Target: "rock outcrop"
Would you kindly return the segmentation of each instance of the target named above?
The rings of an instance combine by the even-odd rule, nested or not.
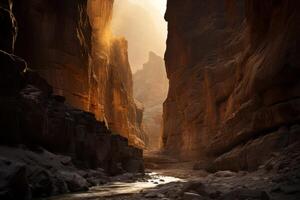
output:
[[[167,100],[164,104],[164,119],[163,144],[166,151],[187,158],[207,159],[213,162],[213,169],[254,170],[272,154],[293,142],[298,140],[299,131],[298,127],[300,114],[299,105],[300,85],[299,78],[299,27],[299,1],[292,1],[194,1],[190,0],[186,1],[174,0],[176,1],[168,1],[166,19],[169,23],[169,34],[167,44],[167,50],[165,55],[167,74],[170,81],[170,86]]]
[[[159,2],[155,3],[152,1],[143,1],[121,0],[114,0],[114,9],[112,21],[112,25],[111,23],[113,34],[120,36],[124,36],[129,43],[129,57],[131,68],[134,73],[143,67],[143,65],[148,58],[148,51],[154,51],[159,55],[163,55],[165,50],[165,42],[167,34],[167,25],[164,19],[164,13],[160,13],[160,8],[153,5],[162,5],[166,6],[166,0],[159,0]]]
[[[88,189],[88,187],[103,183],[108,175],[115,175],[127,172],[144,172],[142,150],[130,145],[127,138],[112,132],[104,121],[98,121],[95,113],[84,111],[77,103],[86,98],[72,98],[72,96],[78,96],[80,91],[91,92],[85,84],[90,70],[86,64],[93,60],[90,54],[89,32],[90,28],[86,8],[86,1],[46,1],[42,2],[32,1],[25,2],[8,0],[0,3],[1,38],[0,47],[0,119],[1,123],[0,144],[0,198],[9,200],[14,199],[26,199],[37,198],[69,192],[75,192]],[[120,95],[124,108],[126,117],[117,119],[124,123],[125,133],[136,134],[139,130],[132,131],[125,126],[138,126],[140,121],[134,114],[140,112],[132,101],[127,100],[132,99],[132,79],[127,60],[125,40],[116,40],[113,54],[116,60],[107,66],[115,68],[114,76],[110,75],[109,84],[116,91],[109,94]],[[28,62],[13,54],[14,52],[24,56]],[[110,108],[116,115],[120,115],[114,106]],[[51,86],[40,74],[50,81],[55,87]],[[113,105],[120,105],[115,103],[115,98],[111,98]],[[123,75],[121,77],[115,76],[118,72]],[[33,65],[36,71],[29,68]],[[58,79],[63,82],[54,82]],[[62,39],[59,43],[60,35]],[[111,96],[106,96],[108,100]]]
[[[86,189],[90,186],[97,184],[97,179],[93,175],[86,177],[80,175],[77,168],[88,169],[103,169],[108,175],[115,175],[126,172],[143,172],[143,165],[142,150],[128,145],[128,139],[118,135],[113,135],[103,122],[97,121],[94,114],[77,109],[64,103],[65,97],[53,94],[53,88],[35,72],[28,69],[24,60],[0,50],[1,75],[0,88],[0,118],[3,130],[0,135],[1,160],[0,164],[0,197],[6,199],[30,199],[31,193],[36,197],[46,196],[68,192],[74,192]],[[55,153],[65,155],[60,157],[51,153],[51,157],[45,157],[42,148]],[[88,185],[88,178],[96,179]],[[15,193],[23,197],[18,198]],[[56,162],[61,162],[57,166]]]
[[[113,0],[78,0],[69,2],[57,0],[53,1],[40,1],[32,0],[24,2],[24,1],[12,0],[11,3],[11,8],[17,22],[18,36],[15,43],[15,54],[25,59],[29,66],[35,70],[53,86],[54,90],[54,94],[66,97],[66,102],[79,109],[94,113],[98,120],[105,121],[111,130],[123,136],[128,138],[130,143],[141,148],[144,146],[144,134],[140,124],[137,123],[137,112],[139,112],[134,103],[132,93],[132,80],[130,68],[128,62],[127,47],[126,42],[118,39],[114,39],[110,30],[110,24],[113,7]],[[123,99],[121,104],[116,101]]]
[[[50,151],[71,156],[75,163],[79,166],[87,168],[94,168],[101,167],[109,172],[116,167],[114,165],[120,165],[124,168],[131,159],[137,159],[141,161],[139,170],[142,170],[142,150],[129,146],[127,138],[117,135],[112,135],[111,131],[106,127],[104,122],[97,121],[94,114],[83,111],[72,107],[64,103],[65,97],[52,94],[53,88],[35,72],[27,69],[24,61],[13,55],[0,51],[1,69],[1,120],[5,132],[2,132],[0,143],[3,145],[17,145],[22,144],[32,148],[35,148],[40,146]]]
[[[166,76],[165,68],[163,59],[152,52],[150,52],[148,62],[144,64],[142,69],[137,71],[133,76],[134,88],[133,86],[135,99],[142,103],[144,107],[143,124],[145,128],[146,133],[148,137],[148,141],[147,148],[153,150],[158,150],[161,144],[162,120],[162,105],[165,100],[167,95],[168,85],[168,80]]]
[[[109,82],[107,90],[111,93],[108,95],[112,98],[107,102],[112,105],[108,106],[114,109],[107,109],[106,113],[109,120],[109,126],[112,130],[122,134],[122,136],[127,137],[132,144],[138,147],[143,148],[145,147],[146,136],[142,125],[143,111],[135,102],[133,96],[133,79],[132,74],[128,60],[127,45],[127,41],[123,38],[115,38],[112,44],[111,49],[111,75],[109,78]]]

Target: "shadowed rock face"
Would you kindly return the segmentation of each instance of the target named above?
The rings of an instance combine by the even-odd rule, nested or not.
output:
[[[132,88],[132,80],[130,68],[128,63],[127,46],[126,41],[113,38],[110,31],[110,24],[113,6],[113,0],[90,0],[62,1],[57,0],[53,1],[46,0],[42,1],[33,0],[27,1],[14,0],[12,9],[18,23],[18,35],[15,47],[15,54],[25,59],[30,67],[35,70],[53,86],[55,94],[65,96],[67,102],[75,107],[89,112],[93,112],[98,120],[105,121],[111,130],[120,134],[128,138],[131,144],[140,147],[144,146],[144,134],[140,124],[137,123],[137,113],[139,111],[133,101]]]
[[[167,73],[170,83],[169,94],[164,106],[164,119],[163,144],[166,151],[186,157],[203,159],[220,157],[215,161],[214,167],[232,169],[254,169],[272,153],[289,144],[288,138],[293,138],[295,133],[300,131],[296,128],[299,121],[299,105],[300,85],[298,77],[300,73],[299,66],[299,49],[295,46],[299,46],[299,27],[299,1],[185,1],[169,1],[166,15],[166,19],[169,23],[169,32],[165,57]],[[252,162],[255,157],[258,162]]]
[[[1,30],[0,31],[0,38],[5,38],[5,40],[3,39],[0,40],[0,45],[1,49],[7,52],[12,53],[14,49],[14,45],[16,38],[17,32],[17,28],[16,21],[12,13],[11,8],[12,4],[10,0],[2,0],[0,4],[0,23],[2,26]]]
[[[104,122],[97,121],[94,114],[83,111],[72,107],[64,103],[65,99],[63,96],[54,95],[52,87],[43,79],[37,73],[27,69],[24,61],[13,55],[0,51],[1,71],[1,76],[0,87],[1,93],[0,97],[1,105],[0,119],[3,124],[4,131],[0,136],[0,145],[7,145],[14,146],[23,144],[33,148],[42,147],[53,152],[71,156],[74,162],[82,167],[91,168],[96,168],[100,167],[113,174],[121,173],[121,171],[116,171],[114,168],[121,163],[120,167],[126,170],[142,170],[142,150],[133,147],[128,145],[128,139],[118,135],[112,135],[111,131],[106,127]],[[127,163],[133,160],[140,163],[136,169],[128,168]],[[11,82],[11,87],[7,87]]]
[[[0,134],[0,183],[0,199],[30,199],[31,193],[35,198],[64,193],[70,191],[75,192],[84,190],[93,185],[99,184],[101,180],[96,174],[104,174],[103,170],[111,175],[115,175],[126,172],[143,172],[142,150],[129,145],[127,138],[117,135],[113,135],[103,122],[97,121],[94,114],[77,109],[65,103],[65,97],[53,94],[53,88],[35,72],[28,69],[25,61],[14,55],[0,50],[0,61],[1,65],[0,72],[0,119],[3,130]],[[46,151],[44,149],[55,153],[60,155],[56,155]]]
[[[144,107],[143,124],[145,128],[149,140],[147,146],[149,149],[156,150],[160,147],[161,139],[162,117],[162,105],[167,95],[168,85],[168,81],[166,75],[164,63],[163,59],[152,52],[150,52],[148,62],[144,64],[142,69],[136,72],[133,77],[134,85],[134,96],[138,101],[142,103]]]
[[[78,27],[72,27],[68,36],[68,29],[62,36],[64,40],[60,43],[55,40],[55,48],[48,40],[53,39],[52,35],[43,30],[36,37],[37,41],[34,40],[34,35],[29,34],[30,30],[22,22],[31,24],[37,29],[42,29],[51,24],[45,7],[38,2],[30,1],[26,4],[22,1],[14,1],[14,7],[9,6],[12,1],[1,1],[0,6],[1,33],[0,44],[0,119],[3,130],[0,134],[0,199],[29,199],[85,190],[89,187],[104,183],[106,178],[104,171],[108,174],[115,175],[126,172],[143,172],[143,165],[142,150],[130,145],[128,139],[119,135],[113,134],[104,121],[98,121],[94,113],[78,109],[65,102],[66,98],[59,95],[58,88],[53,88],[45,79],[40,76],[41,72],[38,63],[43,64],[47,73],[44,74],[47,79],[52,80],[63,74],[55,71],[53,67],[57,65],[63,70],[80,69],[90,71],[84,65],[80,66],[75,64],[85,64],[85,56],[90,57],[89,53],[84,54],[85,46],[78,42],[72,35]],[[115,90],[112,94],[119,94],[125,110],[131,108],[130,113],[125,111],[125,117],[118,119],[123,123],[128,124],[126,120],[138,121],[134,125],[138,126],[140,121],[133,113],[137,112],[137,108],[133,102],[126,101],[132,97],[132,83],[131,74],[127,59],[126,49],[127,45],[125,40],[115,40],[110,49],[115,60],[106,66],[114,67],[115,72],[107,75],[112,85],[107,85]],[[48,5],[52,15],[57,15],[67,21],[71,20],[67,27],[59,27],[63,33],[63,28],[71,28],[72,22],[78,20],[81,25],[83,19],[87,19],[87,13],[83,1],[62,2],[50,1],[43,1]],[[14,52],[14,40],[17,29],[12,11],[16,12],[17,20],[25,13],[42,15],[44,20],[38,21],[33,16],[20,20],[20,34],[24,34],[17,43],[17,51],[29,60],[28,63],[19,57],[7,52]],[[60,90],[65,91],[70,83],[66,76]],[[110,110],[118,114],[115,105],[119,104],[113,102]],[[78,79],[88,77],[88,74],[75,74]],[[74,61],[81,61],[75,63],[64,69],[65,64]],[[67,56],[67,48],[70,49],[72,56]],[[65,16],[60,8],[67,8]],[[78,60],[71,60],[71,57],[77,55]],[[32,64],[37,71],[29,69]],[[85,42],[84,37],[76,36],[81,39]],[[119,77],[114,75],[118,73],[123,75]],[[22,6],[29,6],[27,11]],[[25,44],[32,45],[25,49]],[[59,25],[58,21],[51,25]],[[50,70],[56,73],[51,75]],[[133,134],[139,133],[137,129]],[[75,78],[70,74],[70,79]],[[82,29],[88,31],[88,27]],[[27,42],[21,39],[27,38]],[[143,114],[139,113],[140,119]],[[115,101],[116,97],[110,100]],[[36,24],[42,22],[46,24]],[[108,100],[111,96],[106,96]],[[38,8],[42,10],[34,10]],[[53,59],[50,63],[49,59]]]
[[[75,106],[82,109],[88,109],[88,93],[89,89],[88,82],[88,77],[89,59],[91,52],[91,28],[88,19],[86,8],[87,0],[81,0],[69,2],[63,1],[41,1],[32,0],[28,1],[13,1],[13,11],[18,23],[18,35],[15,50],[15,54],[24,58],[31,67],[36,70],[54,86],[56,94],[63,95]]]

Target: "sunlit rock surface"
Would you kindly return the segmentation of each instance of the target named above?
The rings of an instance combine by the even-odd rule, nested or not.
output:
[[[166,76],[165,68],[164,64],[164,60],[153,52],[150,52],[149,55],[148,62],[144,64],[142,69],[137,71],[133,76],[134,88],[133,86],[135,99],[142,103],[144,107],[143,124],[145,126],[145,130],[148,136],[148,142],[147,146],[149,149],[156,150],[160,147],[161,142],[162,122],[162,105],[165,100],[167,95],[168,85],[168,80]]]
[[[164,9],[166,5],[166,0],[114,0],[114,9],[112,23],[112,30],[115,35],[120,36],[124,36],[129,42],[129,57],[131,68],[134,73],[139,69],[141,69],[148,58],[148,51],[154,51],[159,55],[163,55],[165,51],[165,42],[167,34],[167,25],[164,19],[164,14],[158,8],[157,3],[160,7],[160,9]]]
[[[126,172],[136,173],[144,171],[142,150],[129,145],[128,139],[119,135],[114,135],[106,126],[104,122],[97,121],[94,114],[77,109],[65,103],[65,97],[53,94],[53,88],[35,72],[28,69],[25,61],[14,55],[0,50],[0,61],[1,65],[0,72],[0,119],[3,130],[0,135],[0,199],[31,199],[32,194],[34,198],[54,195],[69,192],[74,192],[86,190],[91,186],[102,183],[108,175],[117,175]]]
[[[109,82],[108,89],[111,93],[111,99],[108,99],[111,104],[112,109],[107,109],[107,113],[110,128],[125,137],[127,137],[132,144],[139,147],[145,147],[146,136],[143,129],[142,125],[143,109],[140,108],[135,104],[133,96],[133,81],[132,74],[128,60],[127,45],[127,41],[123,38],[118,39],[114,39],[111,48],[111,76]]]
[[[269,157],[272,151],[277,151],[295,141],[299,132],[298,126],[300,113],[299,106],[300,83],[299,78],[299,41],[299,1],[197,1],[189,0],[185,1],[175,0],[168,2],[166,19],[169,23],[169,32],[165,57],[167,73],[170,83],[168,97],[164,105],[164,119],[163,144],[166,151],[183,158],[214,159],[219,156],[212,166],[216,169],[248,169],[253,170]]]
[[[53,1],[40,2],[32,0],[27,2],[19,1],[7,1],[1,2],[1,17],[3,29],[3,38],[1,38],[1,49],[11,52],[14,46],[13,38],[18,35],[15,45],[15,53],[24,56],[25,60],[1,50],[1,96],[3,100],[1,107],[1,116],[8,132],[2,136],[1,144],[19,144],[40,145],[54,152],[67,153],[84,162],[83,165],[90,167],[97,167],[110,168],[107,166],[102,166],[101,162],[110,163],[104,159],[112,152],[118,157],[116,161],[125,156],[128,160],[133,154],[141,158],[142,151],[128,146],[128,142],[139,147],[143,146],[143,135],[140,131],[142,115],[133,100],[133,93],[132,78],[127,53],[127,42],[123,39],[112,39],[108,28],[112,10],[112,1],[89,1],[81,0],[69,2]],[[95,113],[83,111],[89,109],[85,106],[92,102],[92,94],[94,99],[107,104],[105,110],[99,108],[91,111],[95,111]],[[106,62],[102,65],[97,65],[97,52],[104,52],[108,56]],[[102,99],[97,96],[101,89],[105,90]],[[91,40],[95,40],[95,45],[91,46]],[[107,12],[101,12],[93,13],[100,9]],[[50,83],[43,79],[40,75],[44,76]],[[103,121],[97,121],[102,115]],[[106,67],[107,71],[99,71]],[[121,134],[126,138],[116,135]],[[63,82],[56,81],[58,78]],[[27,66],[35,70],[28,69]]]
[[[93,113],[86,106],[90,106],[91,94],[96,95],[100,88],[90,86],[101,86],[94,83],[96,79],[92,66],[91,29],[86,7],[87,1],[45,1],[41,2],[33,1],[24,2],[18,1],[1,1],[0,8],[1,33],[0,44],[0,117],[2,128],[0,135],[0,199],[22,199],[26,200],[71,192],[85,191],[89,187],[107,182],[108,175],[116,175],[128,172],[135,173],[144,171],[142,151],[132,145],[143,147],[142,134],[138,135],[142,115],[132,99],[132,79],[127,57],[127,45],[125,39],[114,40],[108,48],[111,57],[116,59],[105,64],[116,72],[102,75],[110,78],[103,81],[108,83],[108,87],[114,89],[104,94],[105,100],[110,102],[112,106],[107,108],[105,115],[109,111],[116,116],[120,115],[117,109],[121,108],[122,114],[120,118],[101,118],[98,112]],[[124,124],[119,130],[110,129],[106,126],[111,124],[110,119],[118,120]],[[18,55],[23,55],[27,60],[21,59]],[[46,78],[54,87],[45,80]],[[35,71],[28,67],[33,67]],[[16,35],[18,36],[15,44]]]
[[[142,148],[144,145],[144,134],[140,124],[137,123],[136,118],[137,109],[132,98],[132,80],[130,68],[128,63],[127,46],[126,42],[121,39],[114,39],[110,30],[110,24],[113,7],[113,0],[78,0],[69,2],[56,0],[54,1],[41,1],[31,0],[29,1],[12,1],[13,5],[12,10],[16,17],[18,28],[18,35],[15,48],[15,54],[24,58],[33,69],[34,69],[52,85],[54,89],[54,93],[66,97],[66,101],[76,108],[91,112],[93,112],[98,120],[105,121],[111,130],[128,138],[131,144]]]

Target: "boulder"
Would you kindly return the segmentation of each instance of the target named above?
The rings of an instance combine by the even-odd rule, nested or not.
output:
[[[35,168],[31,169],[32,173],[28,175],[28,180],[30,183],[30,188],[32,193],[32,197],[34,198],[45,197],[55,194],[54,192],[55,190],[55,185],[53,177],[50,172],[40,167],[33,167]]]
[[[196,181],[189,181],[189,182],[185,184],[182,191],[185,192],[197,193],[199,195],[203,197],[201,198],[219,198],[221,194],[221,192],[216,189],[218,188],[212,187],[211,187],[207,185],[202,181],[194,180]]]
[[[205,184],[201,181],[192,181],[188,182],[185,186],[184,185],[183,192],[193,192],[191,191],[195,192],[200,195],[204,196],[208,196],[210,194],[207,192],[207,188]]]
[[[77,173],[73,172],[65,171],[60,171],[59,173],[61,177],[66,183],[68,187],[69,191],[74,192],[83,191],[87,191],[88,189],[89,184],[88,183],[84,178]]]
[[[216,177],[231,177],[236,175],[236,173],[228,170],[224,171],[219,171],[214,174]]]
[[[189,192],[185,192],[183,195],[182,200],[203,200],[206,198],[204,198],[200,195],[195,193]]]
[[[31,198],[31,193],[29,183],[27,177],[26,170],[26,166],[8,159],[1,157],[0,160],[0,196],[1,200],[12,200],[16,199],[25,200],[30,200]]]
[[[108,182],[109,180],[108,176],[107,175],[103,169],[99,168],[97,170],[79,171],[79,174],[86,179],[88,183],[92,186],[95,186],[104,184]]]

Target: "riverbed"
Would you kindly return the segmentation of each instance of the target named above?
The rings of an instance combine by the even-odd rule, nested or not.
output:
[[[116,196],[125,195],[136,194],[144,190],[154,188],[158,186],[174,182],[185,182],[185,180],[183,179],[170,176],[166,176],[153,172],[146,174],[147,179],[134,181],[135,182],[128,182],[128,180],[120,181],[115,181],[102,185],[89,188],[89,191],[71,194],[62,195],[49,198],[44,200],[91,200],[102,199],[106,197],[112,197]]]

